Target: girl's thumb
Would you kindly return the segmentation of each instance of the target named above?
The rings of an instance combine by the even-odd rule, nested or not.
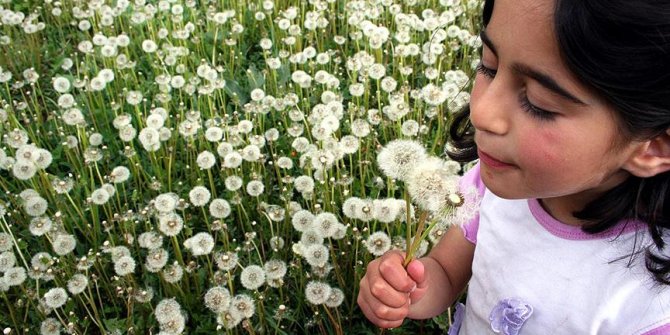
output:
[[[416,288],[421,288],[425,287],[426,283],[425,278],[425,269],[423,263],[417,260],[413,260],[407,266],[406,270],[411,279],[415,282],[417,286]]]

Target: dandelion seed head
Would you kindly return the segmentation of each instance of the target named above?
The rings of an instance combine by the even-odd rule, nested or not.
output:
[[[365,243],[367,250],[373,255],[378,257],[382,255],[391,248],[392,244],[391,238],[385,232],[379,231],[371,234],[368,238]]]
[[[255,265],[250,265],[244,268],[240,276],[240,280],[243,287],[250,290],[256,290],[264,284],[265,280],[265,272],[261,266]]]
[[[229,309],[222,312],[217,316],[217,322],[222,325],[227,329],[232,329],[239,325],[243,318],[243,316],[237,309],[233,308],[229,308]]]
[[[101,188],[94,190],[91,195],[91,199],[95,205],[104,205],[110,199],[110,195],[105,189]]]
[[[330,294],[327,299],[324,303],[327,307],[333,308],[337,308],[343,303],[344,299],[344,294],[342,290],[338,288],[332,287],[331,290]]]
[[[265,188],[264,184],[260,181],[256,180],[252,180],[254,181],[251,181],[247,184],[246,189],[247,192],[250,196],[255,197],[259,196],[264,193]]]
[[[215,255],[215,260],[217,264],[218,268],[224,271],[228,271],[232,270],[237,266],[238,262],[238,257],[237,253],[230,251],[225,252],[217,252]]]
[[[210,234],[205,232],[200,232],[184,241],[184,246],[191,251],[194,256],[208,255],[207,254],[211,253],[214,246],[214,238]]]
[[[287,269],[286,264],[284,261],[277,259],[272,259],[264,263],[263,268],[265,271],[265,276],[269,279],[279,279],[283,278],[286,274]]]
[[[52,220],[45,216],[39,216],[41,217],[36,217],[32,219],[29,225],[29,230],[33,236],[41,236],[45,234],[51,230],[52,226]]]
[[[177,194],[171,192],[169,193],[164,193],[157,196],[154,201],[154,206],[156,210],[162,213],[169,213],[175,210],[179,198]]]
[[[24,160],[17,160],[14,164],[12,170],[14,177],[20,180],[27,180],[33,177],[37,171],[37,167],[32,161]]]
[[[377,162],[380,169],[385,173],[387,177],[404,181],[407,175],[414,167],[417,163],[423,161],[427,156],[426,150],[419,142],[408,140],[393,140],[383,147],[377,156]]]
[[[22,267],[14,267],[7,269],[4,273],[3,278],[2,278],[5,284],[10,287],[13,286],[18,286],[23,284],[27,277],[26,269]]]
[[[12,236],[8,234],[3,232],[0,232],[0,252],[4,252],[7,251],[11,249],[13,245],[13,241]]]
[[[43,335],[60,335],[61,333],[62,327],[60,323],[57,319],[53,318],[50,317],[42,321],[40,325],[40,334]]]
[[[231,302],[231,309],[233,309],[240,313],[244,318],[251,318],[255,313],[255,304],[253,298],[246,294],[239,294],[234,296]]]
[[[54,239],[52,243],[53,248],[55,253],[61,256],[66,255],[70,253],[75,249],[76,245],[76,240],[74,236],[70,234],[58,234]]]
[[[228,153],[224,158],[223,166],[227,168],[236,168],[240,166],[243,160],[243,156],[239,153],[235,151],[231,151],[233,152]]]
[[[65,289],[59,287],[57,288],[53,288],[47,291],[44,295],[44,302],[47,307],[54,309],[59,308],[64,305],[67,301],[68,295]]]
[[[194,206],[199,207],[205,206],[210,200],[211,194],[209,190],[203,186],[195,186],[189,193],[189,197],[190,201]]]
[[[202,151],[198,156],[196,160],[196,164],[202,169],[209,169],[213,167],[216,162],[216,158],[215,158],[214,154],[209,151]]]
[[[205,295],[204,299],[205,305],[207,308],[216,313],[221,313],[225,311],[229,308],[232,298],[230,293],[228,289],[224,287],[220,286],[216,286],[209,289]]]
[[[317,232],[320,235],[324,238],[328,238],[333,236],[337,229],[339,222],[337,218],[334,214],[327,212],[323,212],[316,215],[312,223],[312,226]]]
[[[114,168],[110,174],[110,181],[114,183],[122,183],[128,180],[130,176],[130,172],[128,168],[124,166],[119,166]]]
[[[163,237],[157,233],[153,231],[148,231],[139,235],[138,240],[139,246],[143,248],[151,250],[156,249],[161,247],[163,242]]]
[[[449,174],[443,168],[443,161],[435,157],[430,157],[417,164],[413,170],[409,172],[406,182],[408,191],[415,203],[425,209],[432,212],[440,212],[451,207],[451,202],[448,195],[455,194],[458,190],[458,176]]]
[[[79,274],[74,274],[68,281],[67,286],[68,290],[72,295],[76,295],[81,293],[87,288],[88,284],[88,279],[89,278],[82,274],[77,273]]]
[[[13,252],[9,251],[5,251],[0,254],[0,272],[4,272],[11,268],[15,265],[16,261],[16,257]]]
[[[136,267],[136,263],[135,259],[130,256],[123,256],[114,262],[114,267],[115,273],[119,276],[123,276],[134,273]]]
[[[154,312],[156,319],[159,323],[165,323],[173,319],[177,315],[181,316],[181,307],[179,303],[173,298],[167,298],[160,301],[156,306]]]
[[[170,335],[175,334],[182,334],[185,328],[186,319],[183,314],[174,314],[170,319],[165,322],[159,323],[160,334]]]
[[[37,252],[31,259],[31,268],[36,269],[39,271],[45,271],[48,269],[52,262],[52,256],[45,252]]]
[[[179,282],[182,279],[183,275],[183,269],[178,263],[174,263],[165,267],[162,272],[163,278],[166,282],[174,284]]]
[[[312,224],[314,220],[315,216],[311,212],[307,210],[298,210],[293,216],[291,221],[294,228],[295,229],[300,232],[305,232],[311,230],[313,226]]]
[[[311,265],[316,267],[320,266],[324,266],[328,261],[329,257],[329,250],[325,245],[321,244],[310,244],[305,247],[303,256],[304,256],[306,261]]]
[[[319,281],[311,281],[306,285],[305,292],[305,297],[307,301],[314,305],[318,305],[323,304],[327,301],[330,296],[331,292],[331,287],[326,283]]]
[[[214,126],[206,129],[205,133],[205,137],[208,141],[212,142],[216,142],[220,141],[223,137],[223,129],[219,127]],[[217,153],[222,156],[226,156],[225,155],[221,155],[221,153],[217,148]]]

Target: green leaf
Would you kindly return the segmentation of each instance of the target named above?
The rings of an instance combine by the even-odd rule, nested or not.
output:
[[[257,88],[263,88],[263,87],[265,83],[265,78],[263,74],[253,65],[251,65],[248,70],[247,73],[249,88],[250,91]]]

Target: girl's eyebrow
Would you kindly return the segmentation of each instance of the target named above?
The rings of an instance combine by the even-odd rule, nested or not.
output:
[[[534,69],[527,65],[518,63],[513,63],[512,68],[514,71],[522,75],[532,78],[544,87],[560,96],[580,105],[586,105],[586,104],[557,83],[553,78],[546,74]],[[484,45],[491,50],[494,55],[498,57],[497,49],[484,30],[481,30],[480,37]]]

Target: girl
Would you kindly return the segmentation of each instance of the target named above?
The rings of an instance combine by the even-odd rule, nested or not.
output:
[[[451,228],[427,256],[402,267],[403,254],[395,250],[370,263],[360,283],[358,302],[366,317],[382,328],[399,327],[405,318],[423,319],[438,315],[454,302],[469,281],[465,311],[457,307],[456,319],[449,334],[670,334],[670,252],[664,248],[669,238],[670,203],[670,2],[655,0],[498,0],[485,2],[482,56],[471,97],[470,109],[457,117],[451,131],[456,150],[451,156],[462,161],[479,157],[479,163],[462,178],[461,186],[464,193],[473,188],[480,204],[478,216],[461,227]]]

